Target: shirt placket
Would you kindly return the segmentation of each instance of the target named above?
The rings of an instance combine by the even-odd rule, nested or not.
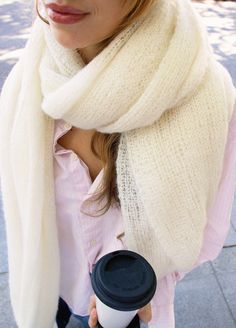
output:
[[[102,221],[103,223],[102,217],[92,217],[85,214],[81,211],[82,204],[78,201],[77,212],[78,239],[80,237],[80,244],[83,250],[84,256],[87,261],[89,272],[91,272],[94,265],[97,257],[102,249]],[[88,198],[88,193],[92,191],[91,184],[91,177],[90,179],[88,168],[82,164],[78,156],[73,151],[69,150],[65,150],[67,152],[71,152],[70,156],[71,160],[71,167],[73,167],[74,180],[73,178],[75,189],[77,194],[80,195],[79,199],[84,199],[84,200]],[[71,129],[72,125],[64,121],[60,121],[59,124],[60,129],[56,137],[56,143],[59,138],[65,134]],[[77,182],[77,175],[81,173],[81,169],[85,170],[86,172],[83,188],[81,184]],[[96,215],[96,202],[90,207],[88,208],[89,214],[92,208]],[[83,211],[86,211],[86,206],[83,206]],[[64,150],[60,150],[60,153],[64,151]],[[81,194],[85,196],[81,198]]]
[[[87,170],[86,167],[80,168],[77,166],[83,166],[79,159],[74,157],[74,174],[75,172],[74,180],[75,184],[76,192],[83,201],[78,203],[77,209],[78,229],[78,235],[80,239],[85,259],[87,261],[89,272],[91,272],[97,256],[98,256],[102,247],[102,217],[92,217],[83,213],[86,212],[96,214],[96,203],[93,203],[91,206],[87,207],[84,204],[85,199],[88,199],[88,193],[91,193],[91,179],[89,176],[88,168]],[[83,188],[81,188],[81,184],[77,182],[76,178],[81,171],[81,169],[86,169],[85,173],[86,171]],[[81,198],[81,194],[85,196]]]

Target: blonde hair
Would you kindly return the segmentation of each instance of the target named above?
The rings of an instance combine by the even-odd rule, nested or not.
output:
[[[93,136],[91,142],[91,149],[94,155],[104,163],[104,172],[102,181],[95,194],[86,201],[87,206],[92,202],[100,203],[103,199],[107,199],[104,206],[98,210],[98,215],[91,213],[85,213],[88,215],[96,217],[105,214],[109,210],[110,206],[116,205],[120,205],[117,186],[116,163],[118,148],[120,137],[120,133],[104,134],[96,131]],[[155,0],[132,0],[132,4],[131,9],[124,18],[119,26],[108,36],[102,41],[98,45],[99,52],[103,50],[120,32],[134,22],[139,17],[145,13],[150,9]],[[45,23],[50,24],[47,20],[40,15],[38,8],[38,0],[36,0],[36,10],[38,15]],[[131,0],[123,0],[122,6],[127,4],[127,2],[131,3]]]

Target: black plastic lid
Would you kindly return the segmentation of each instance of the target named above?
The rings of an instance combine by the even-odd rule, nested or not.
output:
[[[96,264],[93,270],[91,280],[92,278],[92,285],[95,293],[100,300],[109,307],[122,311],[130,311],[139,309],[149,303],[155,293],[156,287],[156,277],[154,271],[148,262],[140,255],[134,252],[126,250],[121,250],[110,253],[102,257]]]

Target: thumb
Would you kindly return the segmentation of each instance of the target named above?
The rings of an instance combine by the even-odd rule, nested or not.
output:
[[[152,316],[151,303],[150,303],[145,306],[146,307],[141,308],[138,312],[139,317],[144,323],[148,323],[150,320],[151,322]]]

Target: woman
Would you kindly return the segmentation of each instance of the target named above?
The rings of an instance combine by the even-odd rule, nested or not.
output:
[[[96,306],[89,277],[95,263],[104,254],[117,249],[127,248],[141,254],[151,263],[158,277],[158,287],[151,304],[139,311],[140,319],[151,327],[174,328],[173,298],[176,282],[196,266],[218,256],[228,230],[235,183],[235,141],[233,107],[235,100],[235,91],[229,74],[215,59],[206,37],[206,33],[188,0],[118,0],[46,1],[42,3],[43,16],[36,18],[23,54],[8,76],[2,91],[0,106],[0,157],[1,179],[8,245],[10,295],[16,322],[20,328],[40,328],[65,327],[71,314],[86,327],[95,327],[97,322]],[[67,5],[64,15],[57,13],[63,10],[62,5]],[[68,10],[73,10],[74,16],[68,15]]]

